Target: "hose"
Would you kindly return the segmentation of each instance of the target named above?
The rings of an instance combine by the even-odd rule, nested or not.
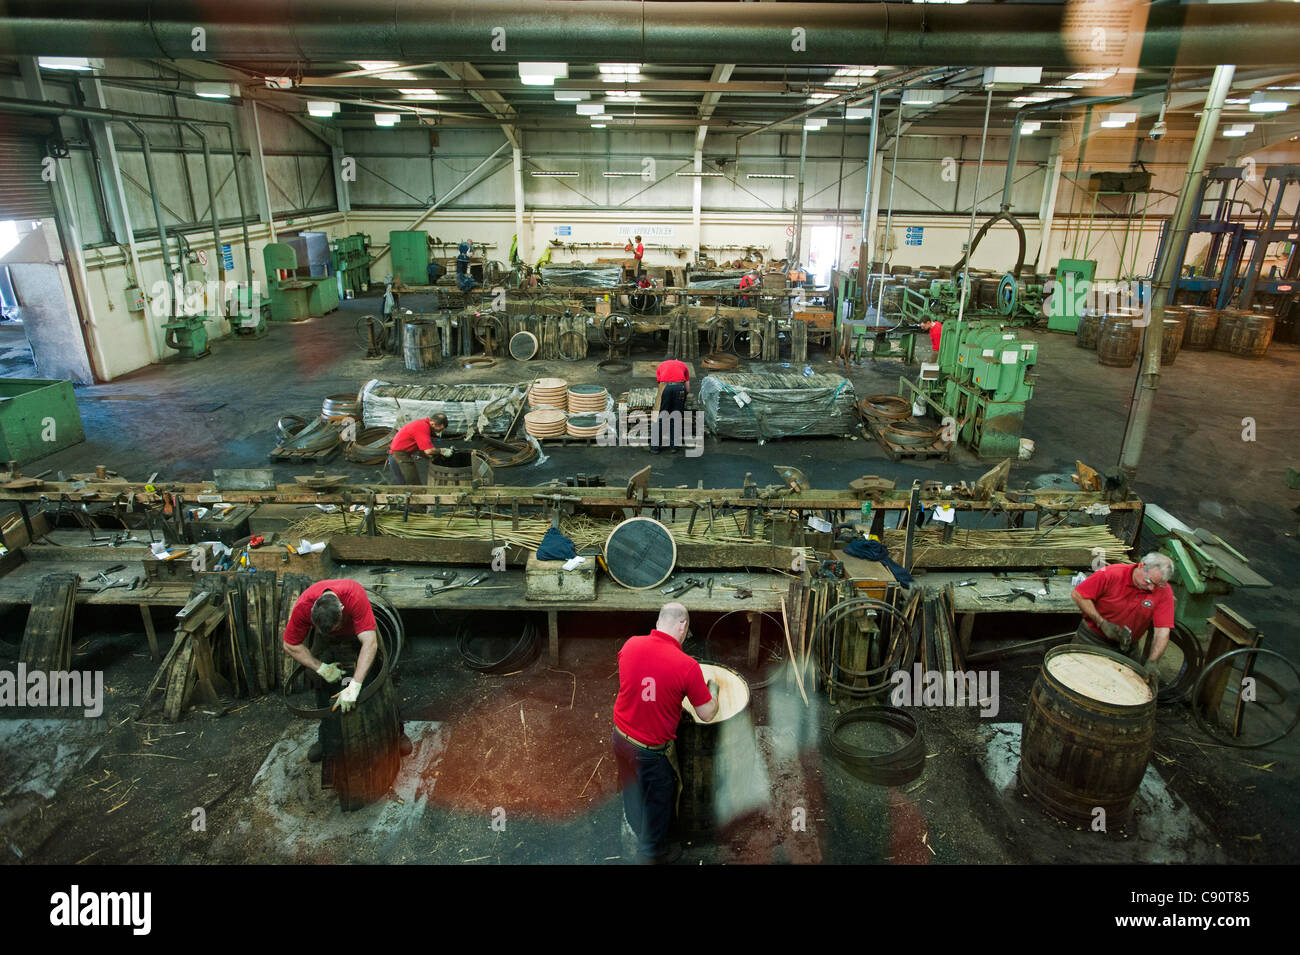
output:
[[[457,648],[463,662],[467,668],[481,673],[509,673],[521,669],[533,660],[540,648],[540,632],[535,622],[529,621],[524,627],[519,637],[510,649],[498,660],[490,661],[476,655],[469,647],[470,641],[474,638],[467,623],[462,622],[457,630],[456,637]]]

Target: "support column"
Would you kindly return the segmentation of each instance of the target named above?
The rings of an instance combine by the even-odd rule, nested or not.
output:
[[[267,225],[270,243],[274,243],[278,241],[274,225],[271,201],[269,193],[269,186],[266,172],[257,103],[252,101],[252,123],[254,135],[253,140],[262,189],[259,200],[261,220]]]
[[[801,252],[803,225],[803,214],[805,183],[806,149],[808,132],[805,127],[801,132],[801,139],[798,181],[798,189],[795,224],[795,234],[791,265],[795,268],[801,268]]]
[[[692,188],[693,198],[692,212],[693,234],[693,261],[698,263],[700,256],[700,249],[702,242],[701,208],[702,204],[702,179],[697,175],[693,180]],[[697,146],[693,155],[693,171],[702,173],[702,145],[697,141]]]
[[[1035,259],[1035,271],[1042,273],[1047,263],[1054,221],[1054,216],[1063,162],[1060,146],[1060,140],[1058,136],[1053,141],[1046,169],[1042,201],[1039,209],[1040,233],[1040,243],[1038,253]]]
[[[865,318],[868,304],[868,290],[871,258],[874,246],[872,236],[876,204],[875,182],[878,177],[878,157],[876,151],[879,105],[879,90],[873,93],[867,151],[863,208],[860,225],[861,229],[858,260],[858,278],[862,299],[861,317]]]
[[[1221,65],[1216,67],[1189,159],[1184,182],[1171,222],[1170,238],[1154,271],[1155,277],[1150,298],[1150,323],[1146,331],[1138,390],[1130,409],[1118,463],[1131,480],[1135,476],[1158,387],[1165,301],[1181,265],[1180,252],[1189,234],[1209,153],[1235,70],[1233,65]]]
[[[513,166],[515,222],[517,241],[517,252],[521,260],[527,264],[533,264],[530,250],[531,242],[525,233],[524,222],[525,203],[522,170],[522,154],[521,143],[513,146]]]

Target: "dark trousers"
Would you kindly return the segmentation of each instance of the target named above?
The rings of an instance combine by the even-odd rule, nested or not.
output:
[[[683,438],[682,431],[682,417],[685,411],[686,397],[686,384],[682,382],[673,382],[665,385],[661,398],[659,416],[652,422],[651,439],[651,447],[657,450],[665,443],[670,447],[681,447]]]
[[[1094,632],[1086,622],[1081,620],[1071,644],[1076,645],[1101,647],[1123,655],[1139,663],[1145,662],[1145,658],[1142,654],[1142,639],[1134,639],[1127,652],[1121,650],[1118,644],[1110,641]]]
[[[677,777],[667,752],[646,750],[634,745],[614,729],[612,737],[626,817],[638,840],[638,852],[645,862],[656,859],[666,854],[676,794]]]
[[[395,484],[406,485],[417,485],[421,484],[418,470],[415,463],[416,457],[412,452],[390,451],[387,460],[387,471]]]

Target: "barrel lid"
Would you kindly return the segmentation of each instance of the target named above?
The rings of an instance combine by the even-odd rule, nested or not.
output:
[[[700,666],[706,683],[713,681],[717,683],[718,689],[717,700],[720,708],[717,714],[707,725],[720,723],[743,711],[748,707],[750,699],[750,689],[746,680],[737,672],[731,668],[716,664],[702,663]],[[703,724],[690,700],[683,698],[682,708],[696,724]]]
[[[511,337],[508,347],[511,355],[514,359],[522,361],[528,360],[536,355],[538,348],[538,341],[535,335],[528,331],[520,331]]]
[[[614,528],[606,541],[604,558],[611,577],[626,588],[638,590],[650,589],[670,577],[676,561],[676,544],[671,532],[661,523],[646,517],[635,517],[624,521]]]
[[[1045,669],[1056,681],[1079,694],[1102,703],[1121,706],[1140,706],[1150,703],[1153,697],[1150,687],[1146,681],[1128,661],[1120,659],[1110,653],[1086,647],[1063,647],[1048,654],[1044,664]]]

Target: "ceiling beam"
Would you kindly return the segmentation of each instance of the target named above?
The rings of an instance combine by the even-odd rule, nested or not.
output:
[[[522,148],[522,141],[514,124],[517,119],[517,112],[500,93],[490,90],[471,90],[470,95],[483,106],[500,124],[507,139],[514,148]],[[467,80],[482,81],[483,77],[473,65],[467,62],[446,62],[438,65],[450,77],[457,80]]]

